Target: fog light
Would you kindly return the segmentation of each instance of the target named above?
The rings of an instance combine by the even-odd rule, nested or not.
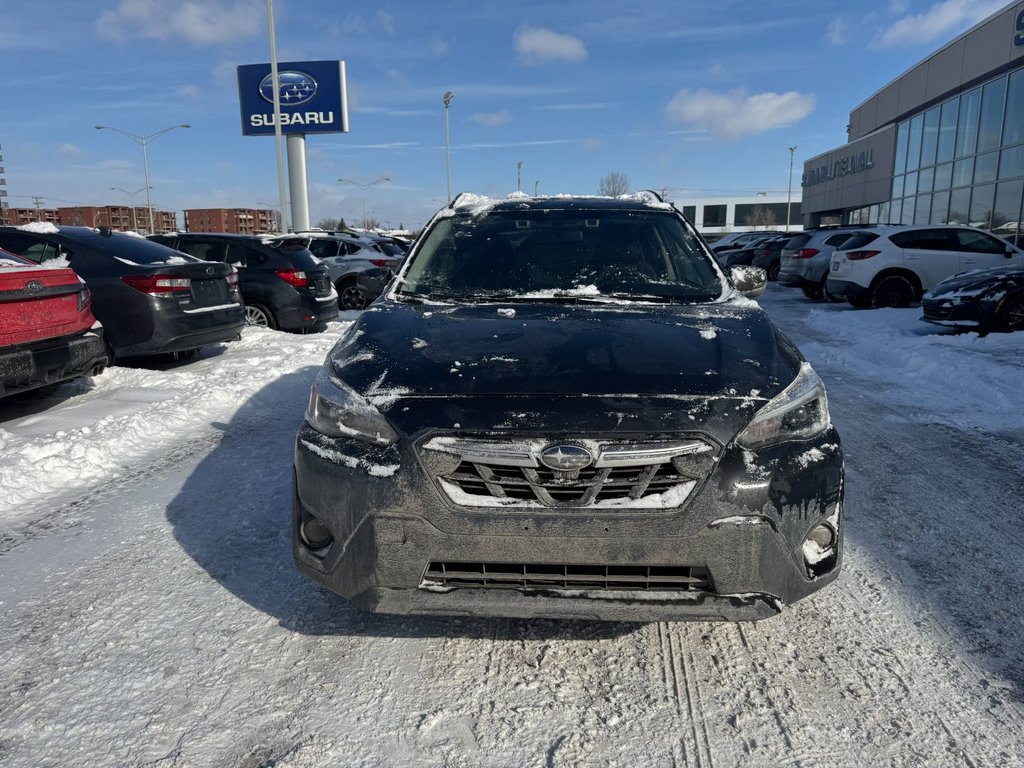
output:
[[[825,524],[819,524],[813,528],[807,536],[807,540],[816,544],[820,549],[825,550],[830,549],[834,546],[835,540],[835,533],[831,527]]]
[[[305,516],[300,525],[299,530],[300,536],[305,544],[311,549],[318,550],[326,547],[331,544],[333,540],[333,536],[329,528],[320,520],[313,516]]]

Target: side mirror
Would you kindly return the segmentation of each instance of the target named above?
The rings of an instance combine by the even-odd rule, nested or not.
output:
[[[750,266],[739,266],[731,268],[731,278],[737,290],[746,297],[754,298],[762,294],[767,286],[767,274],[762,268]]]

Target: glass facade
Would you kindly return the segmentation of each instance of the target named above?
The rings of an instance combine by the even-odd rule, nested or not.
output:
[[[1024,242],[1022,203],[1024,196],[1024,72],[1023,68],[992,80],[907,119],[897,124],[893,181],[890,201],[846,212],[846,222],[852,224],[969,224]]]

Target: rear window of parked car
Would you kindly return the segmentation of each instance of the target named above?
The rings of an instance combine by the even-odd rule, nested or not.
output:
[[[878,238],[878,234],[871,232],[855,232],[848,240],[843,243],[843,250],[852,250],[864,247]]]
[[[108,236],[98,233],[75,234],[75,240],[94,250],[137,265],[153,265],[169,263],[181,263],[195,260],[195,259],[164,245],[139,237],[114,233]]]
[[[799,250],[811,239],[811,235],[808,233],[793,236],[787,241],[783,247],[787,250]]]

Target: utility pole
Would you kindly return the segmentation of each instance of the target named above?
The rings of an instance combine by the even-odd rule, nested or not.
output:
[[[40,196],[33,195],[32,198],[34,202],[37,212],[37,221],[43,221],[42,214],[42,205],[44,198]]]
[[[794,156],[797,146],[795,145],[788,148],[790,155],[789,179],[787,193],[787,208],[786,229],[789,231],[791,219],[791,207],[792,183]]]
[[[517,192],[521,192],[521,174],[523,163],[521,160],[517,162]]]

